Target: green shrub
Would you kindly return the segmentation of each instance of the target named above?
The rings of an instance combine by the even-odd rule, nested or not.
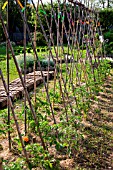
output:
[[[33,68],[34,64],[34,55],[28,53],[26,56],[26,66],[27,70],[29,67],[32,68]],[[49,65],[53,67],[54,66],[54,62],[51,58],[50,60],[50,64],[49,61],[49,59],[41,59],[40,61],[41,67],[45,67],[44,68],[48,67],[48,62],[49,64]],[[24,68],[24,54],[21,54],[16,56],[17,60],[18,63],[20,68],[23,70]],[[38,68],[38,61],[36,64]]]
[[[26,54],[26,68],[28,69],[30,66],[32,68],[34,64],[34,55],[30,54]],[[24,54],[21,54],[16,56],[17,60],[18,63],[20,68],[23,69],[24,69]]]
[[[43,34],[41,32],[37,32],[37,41],[36,42],[37,46],[43,46],[47,45],[46,41]]]
[[[109,54],[113,53],[113,42],[111,42],[105,45],[105,49],[107,53],[108,54]]]
[[[50,60],[50,64],[49,62],[49,59],[43,59],[40,61],[41,67],[45,67],[43,68],[48,67],[48,64],[53,67],[54,66],[54,62],[51,58]],[[37,65],[38,67],[38,62]]]
[[[104,37],[105,41],[107,39],[110,41],[108,42],[113,42],[113,32],[111,31],[104,33]]]
[[[103,30],[106,31],[111,30],[109,28],[112,24],[113,26],[113,18],[112,20],[113,16],[113,9],[103,9],[105,10],[102,9],[99,13],[100,20]]]
[[[111,31],[104,33],[104,38],[105,40],[108,39],[108,41],[105,45],[105,49],[107,53],[108,54],[109,54],[113,53],[113,32]]]

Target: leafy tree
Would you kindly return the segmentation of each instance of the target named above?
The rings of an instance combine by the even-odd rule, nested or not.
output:
[[[3,4],[4,4],[6,0],[2,0],[4,1],[0,1],[0,12],[1,12],[4,19],[5,24],[6,22],[7,19],[6,18],[6,9],[2,10]],[[0,41],[4,41],[3,40],[5,37],[3,33],[2,25],[0,21]]]
[[[9,21],[9,29],[10,35],[13,31],[14,33],[17,26],[22,33],[23,31],[23,22],[21,18],[21,16],[18,10],[16,3],[12,0],[10,0],[9,3],[9,11],[8,15]],[[0,7],[1,11],[5,24],[7,23],[7,6],[3,11],[2,8],[5,1],[6,3],[6,0],[2,0],[1,2],[0,0]],[[5,37],[4,36],[1,21],[0,23],[0,41],[5,41]],[[22,5],[24,6],[24,0],[21,0]],[[29,15],[29,10],[28,13]]]
[[[96,8],[99,9],[104,8],[102,9],[107,8],[112,8],[113,6],[113,1],[111,0],[90,0],[90,4],[91,3],[95,4]]]
[[[113,16],[113,9],[103,9],[105,10],[101,10],[99,13],[101,25],[102,25],[104,32],[109,31],[110,28],[113,29],[113,18],[112,20]]]

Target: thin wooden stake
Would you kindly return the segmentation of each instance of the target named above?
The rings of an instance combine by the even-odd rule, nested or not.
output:
[[[20,131],[18,122],[15,114],[13,104],[12,105],[11,97],[9,96],[8,101],[10,107],[12,111],[12,113],[15,123],[19,138],[21,143],[25,158],[26,158],[26,162],[28,163],[29,166],[29,161],[28,157],[24,144],[21,133]],[[4,79],[1,68],[0,70],[0,74],[3,84],[5,90],[7,95],[9,95],[8,93],[9,93],[8,90],[8,88]]]
[[[24,23],[24,83],[26,87],[26,23]],[[24,91],[24,113],[25,119],[24,117],[25,121],[24,125],[25,127],[25,135],[27,132],[27,117],[26,104],[26,95]],[[26,16],[26,0],[25,0],[25,4],[24,5],[25,8],[24,13],[25,18]]]
[[[36,57],[34,53],[34,71],[33,69],[34,73],[34,106],[36,112]],[[37,26],[37,22],[35,20],[35,24],[34,37],[34,45],[36,49],[36,34]]]
[[[43,148],[46,150],[46,148],[45,143],[43,139],[42,134],[39,127],[39,122],[38,121],[32,105],[28,92],[26,87],[24,83],[24,81],[22,75],[22,74],[18,65],[14,52],[11,44],[7,30],[5,26],[4,21],[0,12],[0,18],[2,25],[5,36],[8,42],[9,47],[11,51],[12,56],[16,67],[17,69],[17,71],[19,75],[22,85],[26,94],[27,99],[29,104],[30,109],[34,118],[35,122],[36,123],[39,135],[39,137],[40,137]]]
[[[54,122],[55,125],[56,123],[56,121],[54,113],[50,99],[50,97],[48,93],[47,86],[46,85],[44,76],[42,70],[39,58],[37,54],[36,50],[34,46],[34,43],[33,43],[29,28],[27,22],[26,24],[28,33],[30,40],[32,44],[33,50],[36,56],[40,70],[42,79],[43,79],[44,86],[46,91],[47,96],[51,111]],[[46,40],[48,44],[48,40],[46,35],[45,34],[46,34],[43,27],[42,23],[40,19],[40,17],[37,12],[38,17],[41,27],[44,33],[44,37],[45,36],[46,36]],[[23,14],[22,14],[20,6],[18,4],[17,8],[18,7],[20,13],[24,23],[25,21],[26,23],[26,18],[24,18]],[[34,2],[33,4],[33,0],[30,1],[32,2],[34,7],[35,7]],[[17,0],[16,1],[17,3]]]
[[[8,102],[9,98],[9,89],[10,91],[9,86],[10,79],[9,74],[10,76],[9,72],[10,68],[9,67],[9,54],[8,41],[6,41],[6,47],[7,61],[7,78],[8,92],[7,99],[8,113],[8,123],[7,121],[8,127],[8,134],[9,148],[10,152],[11,150],[11,139],[10,124],[10,107]],[[9,33],[9,0],[8,0],[7,11],[7,29]]]

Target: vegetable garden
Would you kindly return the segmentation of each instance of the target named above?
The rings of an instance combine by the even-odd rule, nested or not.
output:
[[[0,14],[0,18],[7,43],[6,42],[7,56],[7,66],[6,70],[7,76],[4,77],[4,68],[0,63],[0,72],[1,80],[7,95],[7,109],[1,110],[0,115],[0,138],[1,142],[0,147],[0,151],[3,158],[3,166],[5,170],[50,169],[74,169],[113,169],[112,156],[113,143],[112,124],[107,124],[109,115],[111,114],[110,122],[113,122],[113,111],[112,104],[113,100],[112,83],[112,77],[113,73],[109,61],[106,57],[106,53],[104,47],[104,41],[98,14],[92,7],[88,7],[81,3],[74,1],[63,1],[63,8],[61,11],[61,2],[58,0],[57,7],[57,13],[54,8],[52,0],[51,3],[51,19],[47,18],[43,2],[40,0],[40,11],[37,3],[37,8],[32,0],[32,7],[35,11],[35,18],[39,21],[41,29],[47,45],[43,49],[36,47],[36,30],[35,28],[34,40],[31,36],[25,11],[27,10],[26,5],[24,11],[19,3],[20,1],[16,0],[17,7],[22,17],[24,28],[24,48],[20,49],[20,50],[12,45],[8,34],[8,30],[6,26],[1,11]],[[23,99],[19,100],[14,103],[10,95],[10,86],[9,78],[12,82],[12,79],[19,77],[23,88]],[[26,81],[27,70],[29,66],[34,73],[33,81],[34,87],[34,92],[28,93]],[[35,78],[37,69],[40,73],[43,81],[41,85],[36,88],[36,82]],[[10,61],[14,67],[16,76],[10,79],[10,72],[11,68]],[[45,30],[41,20],[40,13],[43,13],[48,30]],[[30,41],[30,46],[27,51],[26,38],[26,33],[27,31]],[[51,68],[54,73],[54,80],[50,80],[49,75]],[[44,76],[43,68],[45,68],[48,75],[45,80]],[[53,26],[56,27],[56,35],[53,35]],[[105,157],[109,157],[109,160],[104,160]],[[99,160],[95,157],[99,155]],[[55,36],[57,40],[53,40]],[[99,120],[102,118],[102,122]]]

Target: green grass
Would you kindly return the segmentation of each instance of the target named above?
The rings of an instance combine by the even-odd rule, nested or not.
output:
[[[0,61],[6,58],[6,47],[4,46],[0,46]]]
[[[5,45],[0,45],[0,67],[2,70],[4,77],[6,78],[7,76],[6,67],[7,69],[6,64],[7,66],[6,59],[6,49]],[[13,60],[12,57],[10,60],[10,82],[15,79],[18,78],[18,74]],[[24,47],[22,46],[13,46],[13,48],[16,56],[17,55],[22,54],[23,52]],[[46,52],[37,52],[39,59],[43,59],[47,56],[49,55],[49,51],[44,51]],[[62,50],[63,49],[59,48],[59,56],[63,58],[64,58],[64,55],[62,54]],[[56,56],[54,49],[54,47],[52,47],[52,52],[53,56]],[[74,53],[73,51],[74,55],[75,60],[78,53],[75,49],[75,51]],[[82,55],[83,59],[86,55],[86,50],[84,50]],[[68,49],[65,45],[64,47],[64,52],[67,53],[68,51]],[[47,49],[47,47],[37,47],[37,49]],[[29,44],[27,47],[28,50],[29,48],[32,49],[32,48]],[[31,50],[32,55],[33,54],[33,50]],[[69,54],[71,54],[71,52],[69,49]],[[11,57],[11,53],[10,56]]]
[[[7,68],[6,53],[6,49],[5,44],[4,46],[0,46],[0,67],[4,76],[5,79],[7,76]],[[9,74],[10,78],[10,82],[17,78],[18,78],[18,74],[13,60],[12,57],[9,62],[10,76]],[[11,55],[10,56],[11,58]]]
[[[18,75],[15,64],[14,63],[13,59],[12,58],[9,62],[9,67],[10,73],[9,77],[10,75],[10,82],[15,79],[18,78]],[[8,76],[6,76],[7,74],[7,70],[6,72],[7,68],[7,61],[5,60],[0,62],[0,67],[5,78]]]

